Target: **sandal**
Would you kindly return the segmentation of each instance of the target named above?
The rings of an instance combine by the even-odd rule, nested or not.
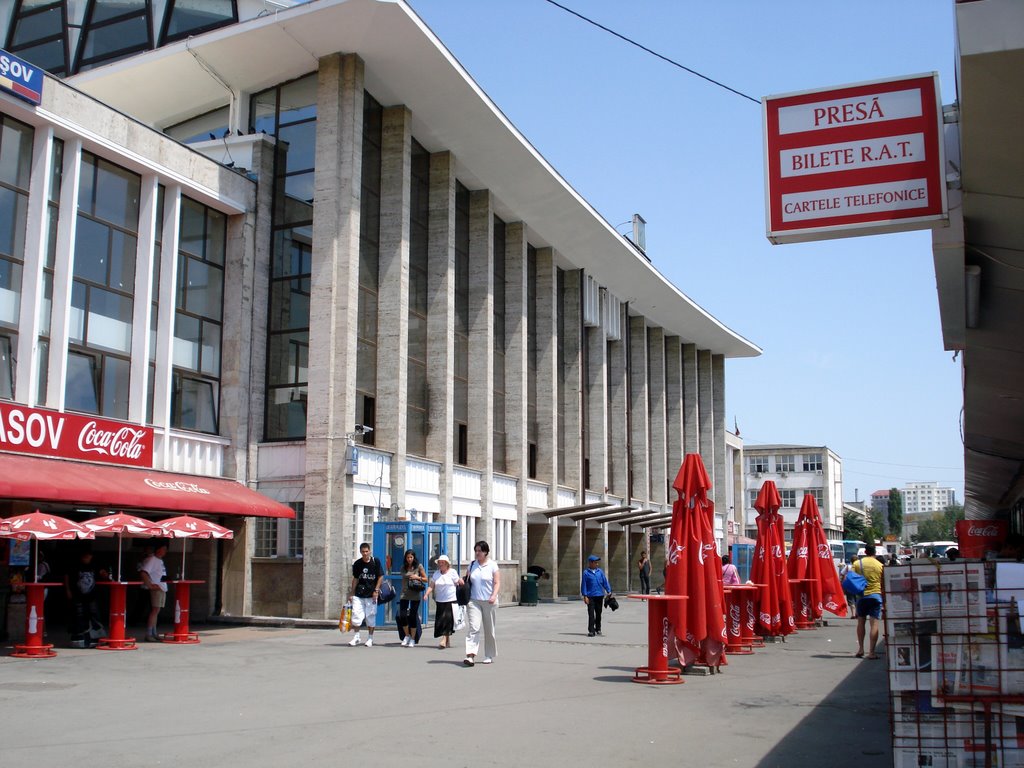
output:
[[[868,654],[865,658],[869,660],[876,660],[880,657],[876,654],[872,653]]]
[[[864,653],[863,651],[859,651],[855,653],[855,657],[858,658],[862,658],[864,657]]]

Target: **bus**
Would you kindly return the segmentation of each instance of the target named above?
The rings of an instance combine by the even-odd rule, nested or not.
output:
[[[862,553],[866,545],[864,541],[856,540],[843,540],[842,544],[843,548],[842,556],[843,562],[850,562],[856,558],[858,554]]]
[[[943,557],[948,549],[952,547],[958,547],[957,541],[928,541],[926,542],[920,542],[913,544],[913,552],[915,557]]]

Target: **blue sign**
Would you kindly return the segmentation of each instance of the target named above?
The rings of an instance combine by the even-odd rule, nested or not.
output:
[[[0,89],[12,94],[35,105],[40,104],[44,77],[42,69],[0,49]]]

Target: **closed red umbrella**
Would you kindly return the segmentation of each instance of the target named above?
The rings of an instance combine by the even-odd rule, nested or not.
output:
[[[711,484],[699,454],[687,454],[673,483],[678,496],[673,508],[666,576],[666,594],[686,595],[688,600],[670,604],[669,617],[676,640],[677,652],[684,665],[696,661],[716,667],[724,660],[724,647],[726,639],[721,561],[716,548],[713,531],[714,503],[708,496]]]
[[[758,607],[757,628],[763,634],[772,636],[789,634],[795,631],[795,626],[784,553],[784,525],[779,511],[781,500],[775,482],[768,480],[763,484],[754,505],[758,511],[757,526],[757,540],[754,549],[751,571],[751,581],[759,586],[757,599]]]
[[[807,605],[802,605],[797,609],[804,619],[812,621],[821,617],[825,609],[840,617],[847,616],[847,604],[824,530],[820,513],[815,497],[806,493],[794,528],[793,543],[787,563],[787,572],[790,579],[806,580],[807,589],[801,593],[809,599]]]
[[[187,515],[183,515],[162,520],[157,523],[166,535],[176,538],[233,539],[233,532],[229,529],[210,521]],[[182,549],[182,563],[180,579],[185,579],[185,544],[183,540]]]

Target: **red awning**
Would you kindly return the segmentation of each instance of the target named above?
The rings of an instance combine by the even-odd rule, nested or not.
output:
[[[47,502],[117,509],[187,512],[210,514],[283,518],[295,518],[292,509],[234,481],[200,476],[9,454],[0,454],[0,498]]]

